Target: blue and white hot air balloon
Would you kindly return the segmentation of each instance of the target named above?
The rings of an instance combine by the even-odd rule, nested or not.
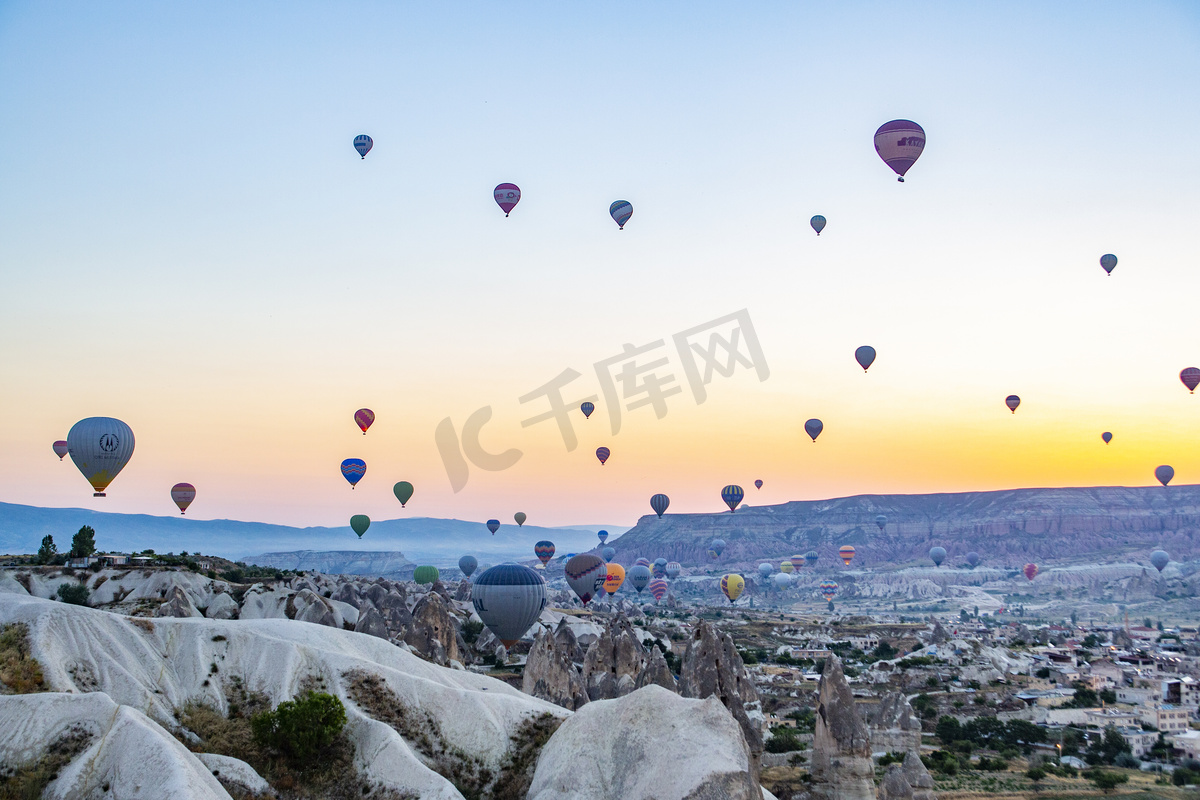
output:
[[[630,202],[623,200],[614,201],[610,206],[610,215],[619,226],[619,229],[622,230],[627,221],[630,219],[633,213],[633,207]]]
[[[369,135],[361,134],[354,138],[353,144],[355,149],[364,160],[366,154],[373,148],[373,140]]]

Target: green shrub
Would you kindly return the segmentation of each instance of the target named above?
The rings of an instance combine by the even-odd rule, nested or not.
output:
[[[1172,774],[1172,783],[1177,786],[1184,786],[1196,783],[1200,776],[1185,767],[1179,767]]]
[[[309,691],[293,700],[281,702],[275,710],[262,712],[251,719],[251,723],[254,739],[260,746],[279,752],[293,762],[300,763],[311,761],[332,743],[347,722],[343,703],[336,697],[326,693]]]
[[[90,593],[86,586],[79,584],[60,584],[56,592],[59,599],[64,603],[85,606],[89,605]]]

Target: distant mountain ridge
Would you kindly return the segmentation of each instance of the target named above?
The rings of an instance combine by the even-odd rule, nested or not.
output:
[[[757,507],[742,506],[734,513],[647,515],[614,543],[617,561],[627,566],[640,557],[664,557],[686,564],[721,564],[763,560],[776,561],[816,549],[823,567],[834,565],[838,547],[849,543],[858,550],[852,565],[876,568],[927,561],[928,550],[937,544],[947,549],[946,567],[961,565],[970,550],[980,554],[988,566],[1017,566],[1030,561],[1041,563],[1093,563],[1127,558],[1146,564],[1151,550],[1162,547],[1177,561],[1200,558],[1200,485],[1161,487],[1111,487],[1030,489],[914,495],[867,495]],[[709,544],[716,537],[727,542],[722,556],[714,562],[708,555]],[[887,516],[887,526],[881,532],[874,520],[880,514]]]
[[[126,552],[151,548],[159,552],[199,552],[239,560],[248,555],[308,550],[317,551],[345,550],[398,552],[413,562],[454,565],[465,552],[493,561],[532,558],[534,543],[544,538],[555,542],[560,552],[584,552],[599,545],[594,531],[584,528],[547,528],[531,525],[505,524],[492,536],[482,522],[428,518],[375,520],[361,540],[347,527],[298,527],[231,520],[198,520],[184,517],[110,513],[83,509],[56,509],[0,502],[0,553],[34,553],[45,535],[52,535],[61,552],[69,547],[72,535],[84,524],[94,527],[99,549]],[[620,527],[611,532],[618,537]]]
[[[243,557],[246,563],[267,567],[308,572],[313,571],[328,574],[379,576],[389,576],[411,571],[416,565],[399,551],[320,551],[304,550],[300,551],[266,553]]]

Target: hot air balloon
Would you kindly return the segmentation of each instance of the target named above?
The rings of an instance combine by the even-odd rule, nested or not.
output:
[[[516,512],[514,515],[514,519],[517,523],[519,527],[523,526],[524,521],[527,519],[527,515],[523,512]]]
[[[851,545],[844,545],[839,548],[839,556],[843,561],[845,566],[849,566],[856,553],[855,548]]]
[[[354,413],[354,421],[360,428],[365,436],[367,430],[374,423],[375,415],[372,410],[365,408],[361,408]]]
[[[878,527],[880,531],[884,531],[886,527],[888,519],[885,515],[880,514],[875,517],[875,522]]]
[[[609,535],[609,533],[605,530],[600,530],[596,533],[601,544],[604,544]]]
[[[604,465],[610,456],[611,451],[606,447],[600,446],[596,451],[596,456],[602,465]]]
[[[518,641],[539,617],[546,604],[545,582],[535,570],[516,564],[502,564],[484,571],[472,586],[472,603],[481,620],[506,647],[510,647]]]
[[[1100,264],[1107,274],[1110,275],[1117,264],[1118,260],[1116,256],[1112,254],[1106,254],[1100,257]]]
[[[980,555],[976,552],[972,551],[966,555],[966,560],[969,566],[973,569],[980,563],[981,559]]]
[[[679,562],[671,561],[667,563],[665,570],[668,578],[672,580],[676,579],[681,574],[682,568]]]
[[[521,196],[521,191],[517,185],[510,183],[501,183],[494,188],[494,199],[501,209],[505,212],[505,216],[508,217],[511,211],[519,203]]]
[[[615,563],[609,563],[606,567],[606,576],[604,586],[605,590],[609,596],[613,595],[619,590],[625,579],[626,573],[622,565]]]
[[[648,566],[640,564],[636,564],[627,571],[627,577],[634,589],[640,594],[646,587],[649,583],[652,577],[651,569]]]
[[[619,226],[619,230],[623,230],[624,224],[631,218],[633,211],[633,205],[627,201],[619,200],[614,202],[610,206],[610,215]]]
[[[1023,571],[1024,575],[1029,581],[1033,581],[1039,570],[1037,564],[1029,563],[1024,566]]]
[[[903,182],[906,173],[921,155],[925,142],[925,133],[918,123],[907,120],[892,120],[879,127],[874,136],[875,149],[881,158],[898,176],[898,181]]]
[[[838,591],[840,585],[836,582],[831,580],[823,580],[819,585],[819,590],[821,594],[827,602],[832,602]]]
[[[651,594],[655,599],[656,602],[661,601],[668,591],[668,584],[666,580],[662,578],[654,578],[649,582],[648,587]]]
[[[595,407],[593,403],[589,401],[584,401],[580,407],[586,418],[590,418],[590,415],[594,412]]]
[[[817,562],[819,557],[817,552],[814,550],[810,550],[803,556],[803,560],[806,567],[813,567]],[[793,556],[793,563],[796,564],[795,559]]]
[[[760,479],[756,479],[754,482],[756,489],[761,490],[761,489],[763,485],[763,481]]]
[[[759,574],[764,578],[770,576],[774,570],[773,564],[762,562],[758,568]]]
[[[360,134],[354,138],[353,142],[354,148],[364,160],[366,154],[373,148],[373,141],[371,137],[365,134]]]
[[[493,536],[500,527],[500,522],[496,519],[490,519],[486,521],[486,526]]]
[[[945,548],[939,546],[935,546],[929,550],[929,558],[934,562],[935,566],[940,566],[944,561],[947,555]]]
[[[1106,445],[1110,443],[1113,437],[1112,433],[1106,431],[1101,434],[1101,438]]]
[[[107,487],[126,465],[134,452],[135,440],[131,428],[121,420],[105,417],[92,417],[81,420],[72,426],[68,434],[68,451],[75,465],[94,488],[94,497],[105,497]]]
[[[460,570],[466,578],[471,578],[470,577],[476,569],[478,565],[477,559],[474,557],[469,555],[465,555],[460,558],[458,564]]]
[[[53,452],[60,458],[60,462],[68,454],[69,450],[68,443],[64,440],[56,440],[52,446]]]
[[[191,483],[177,483],[170,489],[170,495],[172,500],[180,510],[182,516],[194,500],[196,495],[196,489]]]
[[[815,230],[818,237],[826,225],[826,218],[821,215],[816,215],[811,218],[810,223],[811,227]]]
[[[602,556],[606,562],[611,562],[615,557],[616,553],[615,548],[610,546],[608,547],[604,547],[602,551]]]
[[[664,577],[666,573],[667,558],[659,557],[654,562],[651,567],[652,573],[654,577]]]
[[[635,565],[642,566],[650,567],[652,562],[648,558],[642,557],[635,560]]]
[[[727,543],[723,539],[717,538],[710,543],[710,550],[716,553],[717,557],[721,555]]]
[[[413,495],[414,491],[413,485],[405,480],[394,484],[393,491],[396,497],[401,503],[403,508]]]
[[[729,508],[732,514],[744,497],[744,491],[740,486],[734,485],[727,485],[721,491],[721,498]]]
[[[565,572],[568,584],[575,592],[585,606],[605,585],[607,574],[607,566],[601,558],[589,553],[572,556],[565,564]]]
[[[365,476],[366,464],[362,459],[350,458],[345,460],[340,464],[341,473],[354,490],[356,484]]]
[[[792,575],[782,572],[780,572],[773,577],[773,581],[776,587],[781,590],[784,590],[790,587],[793,581]]]
[[[865,373],[874,361],[876,357],[876,352],[874,348],[867,345],[858,347],[855,351],[855,359],[859,365],[863,368]]]
[[[731,573],[723,576],[720,581],[720,587],[722,592],[729,600],[732,605],[743,592],[745,585],[744,579],[738,574]]]
[[[1021,401],[1018,395],[1010,395],[1005,398],[1005,403],[1012,413],[1014,414]]]
[[[1168,465],[1159,465],[1154,472],[1155,477],[1165,488],[1174,477],[1174,471],[1172,467]]]
[[[1169,562],[1169,555],[1164,550],[1158,549],[1151,553],[1150,558],[1151,564],[1161,573],[1168,564]]]
[[[656,494],[651,497],[650,504],[652,509],[660,519],[669,506],[670,501],[668,496],[664,494]]]
[[[419,584],[431,584],[439,580],[440,572],[435,566],[425,565],[416,567],[414,571],[414,581]]]
[[[795,570],[795,566],[793,561],[789,560],[783,560],[780,565],[780,570],[782,573],[789,574]]]
[[[547,540],[537,541],[534,547],[535,556],[540,560],[543,565],[547,564],[552,558],[555,551],[555,547],[553,543]]]
[[[823,430],[823,423],[818,419],[813,418],[806,421],[804,425],[805,431],[811,438],[814,443]]]
[[[1200,369],[1192,366],[1181,371],[1179,378],[1189,390],[1190,393],[1194,393],[1195,388],[1200,384]]]

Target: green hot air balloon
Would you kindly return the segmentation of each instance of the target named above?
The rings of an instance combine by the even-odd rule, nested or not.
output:
[[[436,567],[427,565],[417,567],[414,571],[414,581],[420,584],[431,584],[437,581],[439,577],[439,572]]]
[[[404,508],[413,495],[414,491],[414,487],[410,482],[404,481],[400,481],[394,485],[393,490],[395,495]]]
[[[351,517],[350,522],[350,526],[360,539],[368,529],[371,523],[370,519],[367,515],[358,514]]]

